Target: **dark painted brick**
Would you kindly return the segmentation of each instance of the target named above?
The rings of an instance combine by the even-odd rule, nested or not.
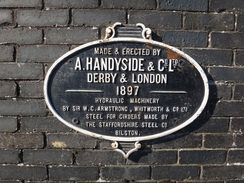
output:
[[[13,46],[1,45],[0,48],[0,54],[1,52],[0,57],[0,62],[8,61],[11,62],[15,59],[13,58],[14,50]]]
[[[150,151],[148,150],[141,150],[139,151],[134,153],[129,156],[129,159],[128,163],[131,164],[149,164],[153,165],[168,164],[173,164],[177,162],[177,151],[173,151],[157,150]]]
[[[159,0],[159,8],[162,10],[179,10],[196,11],[207,11],[208,9],[208,0],[175,0]]]
[[[179,179],[194,179],[199,177],[200,171],[200,167],[194,166],[153,166],[152,169],[152,178],[153,180],[168,179],[178,180]]]
[[[12,134],[6,134],[0,133],[0,140],[1,138],[0,144],[0,148],[12,149],[15,148],[42,148],[44,144],[43,139],[43,135],[41,134],[16,134],[18,133]]]
[[[20,95],[21,97],[32,98],[39,98],[43,97],[43,82],[21,82],[19,83],[20,89]]]
[[[53,166],[49,168],[49,173],[51,181],[52,180],[83,180],[87,181],[92,180],[97,180],[99,176],[98,168],[97,167],[85,166],[87,167],[73,166],[60,167],[62,166],[56,167]]]
[[[133,182],[138,183],[146,183],[144,182],[149,183],[157,183],[157,181],[148,180],[144,181],[146,180],[142,181],[134,181],[134,180],[131,182],[135,183]],[[160,183],[176,183],[176,181],[170,180],[160,180]],[[128,181],[126,180],[120,180],[123,182],[124,181]],[[111,182],[114,183],[116,182]]]
[[[3,180],[23,179],[38,180],[45,180],[47,177],[47,172],[46,167],[38,166],[16,166],[12,165],[10,166],[0,166],[0,179]]]
[[[19,1],[15,0],[1,0],[0,3],[0,7],[41,7],[42,5],[42,0],[23,0]]]
[[[244,150],[230,150],[228,156],[227,162],[230,163],[244,163]]]
[[[143,10],[151,9],[155,9],[156,7],[156,1],[154,0],[146,0],[140,1],[140,3],[139,4],[137,0],[122,0],[124,1],[118,0],[103,0],[102,3],[102,7],[107,8],[128,9],[145,9]]]
[[[193,58],[200,64],[207,65],[231,65],[232,63],[232,52],[231,50],[213,49],[183,49],[184,52],[188,54]]]
[[[237,30],[240,31],[244,31],[244,15],[239,15],[237,21]]]
[[[147,166],[123,166],[119,167],[111,166],[105,166],[107,167],[102,167],[102,179],[107,180],[118,180],[122,179],[133,180],[146,180],[150,178],[150,168]]]
[[[113,149],[111,145],[111,141],[105,140],[98,140],[100,150],[101,149],[105,149],[108,150],[106,149],[112,150]]]
[[[98,7],[98,0],[46,0],[44,1],[45,3],[45,7],[58,8],[94,8]]]
[[[241,178],[243,177],[244,167],[244,166],[204,166],[203,169],[203,179],[209,180],[210,179],[236,179]]]
[[[156,181],[146,180],[146,181],[145,180],[144,181],[135,181],[133,180],[133,183],[135,182],[135,183],[143,183],[144,182],[144,183],[146,182],[146,183],[158,183]],[[161,180],[160,183],[177,183],[175,181],[167,180],[164,181],[164,180]],[[123,182],[123,181],[129,181],[125,179],[125,180],[121,180]],[[115,182],[112,182],[112,183],[115,183]],[[110,181],[111,182],[111,181]]]
[[[231,125],[231,131],[237,133],[243,133],[244,131],[244,118],[232,118]]]
[[[242,50],[237,50],[236,55],[236,65],[239,65],[244,66],[244,58],[243,60],[244,56],[244,51]]]
[[[244,98],[244,94],[243,96],[244,92],[244,85],[235,85],[234,98],[236,100],[243,100]]]
[[[243,11],[242,0],[229,1],[225,0],[142,0],[138,2],[134,0],[117,1],[119,0],[23,0],[1,0],[0,5],[1,9],[0,16],[0,103],[0,172],[0,183],[24,182],[29,183],[56,183],[93,182],[111,180],[110,182],[133,182],[140,183],[144,182],[185,183],[238,183],[243,182],[243,159],[244,137],[242,133],[244,129],[243,92],[243,74],[244,59],[243,38],[242,34],[244,16],[242,12],[208,13],[208,1],[212,11],[214,3],[219,11]],[[127,17],[129,23],[135,23],[142,22],[147,27],[153,28],[159,36],[163,35],[163,42],[180,47],[189,47],[184,50],[206,69],[210,80],[210,104],[219,101],[212,109],[207,108],[199,118],[187,127],[169,136],[149,141],[148,147],[153,149],[145,147],[131,154],[127,161],[121,154],[112,150],[110,142],[89,137],[76,132],[51,116],[47,117],[48,112],[43,99],[43,79],[46,69],[59,57],[68,51],[72,47],[100,38],[103,30],[106,26],[118,21],[125,23]],[[232,32],[234,16],[237,21],[236,31]],[[217,164],[213,169],[209,168],[211,164]],[[49,27],[58,25],[62,27]],[[208,41],[212,41],[209,47]],[[33,26],[44,26],[37,28]]]
[[[78,133],[79,134],[48,134],[47,137],[47,143],[48,147],[55,148],[95,148],[97,143],[97,140],[94,138],[83,135]]]
[[[7,97],[5,98],[10,97],[15,97],[16,95],[16,84],[13,82],[0,81],[0,97]]]
[[[0,117],[0,132],[15,132],[17,129],[17,118],[5,117]]]
[[[227,116],[231,117],[231,116],[235,117],[239,117],[243,116],[244,112],[244,103],[242,102],[229,102],[225,101],[227,102],[220,102],[216,104],[218,105],[216,105],[212,115],[214,116],[229,117]]]
[[[88,150],[84,151],[78,151],[76,155],[76,163],[79,165],[113,165],[124,164],[124,157],[119,152],[113,151],[102,151],[96,150],[98,151],[91,150]]]
[[[0,79],[41,79],[43,78],[43,74],[42,65],[38,64],[17,64],[13,63],[9,64],[5,63],[0,63]]]
[[[244,34],[242,33],[226,33],[212,32],[211,35],[211,46],[215,48],[244,48],[244,42],[242,41],[244,38]]]
[[[21,124],[20,131],[23,132],[50,132],[48,133],[55,132],[70,132],[71,130],[72,129],[68,127],[58,120],[57,118],[53,117],[26,117],[21,119]]]
[[[234,14],[212,14],[194,13],[186,13],[184,24],[184,28],[188,30],[222,30],[220,31],[229,30],[233,30],[235,21],[234,18]]]
[[[49,44],[80,44],[84,43],[98,39],[98,29],[96,28],[52,28],[50,29],[46,29],[46,43]]]
[[[75,182],[71,180],[69,181],[49,181],[51,180],[47,181],[48,180],[44,181],[27,181],[27,183],[85,183],[83,181],[81,182]],[[0,181],[0,183],[1,183],[1,182]]]
[[[24,164],[72,164],[73,160],[73,156],[71,151],[69,150],[48,150],[44,149],[46,150],[24,150],[23,153],[23,160]]]
[[[243,183],[243,180],[239,179],[241,180],[231,180],[225,182],[227,183]]]
[[[86,10],[82,9],[84,10],[73,10],[73,25],[77,25],[96,26],[108,26],[115,23],[116,22],[120,22],[125,23],[126,21],[126,12],[122,10]]]
[[[216,85],[217,89],[217,93],[216,95],[218,99],[231,99],[232,91],[232,87],[231,85],[219,84],[221,85]]]
[[[219,82],[215,83],[214,82],[210,83],[209,87],[209,91],[210,95],[209,98],[210,102],[212,99],[213,101],[218,100],[227,100],[231,99],[232,95],[232,85],[231,85],[228,83],[223,82],[217,83]],[[210,80],[212,79],[211,77]]]
[[[40,100],[21,100],[17,101],[7,100],[0,100],[0,115],[20,115],[24,116],[29,115],[45,115],[46,112],[45,105],[44,101]]]
[[[243,142],[244,135],[242,134],[208,134],[205,136],[205,140],[204,145],[206,148],[225,148],[244,147],[244,140]]]
[[[195,180],[197,181],[188,181],[190,182],[186,181],[180,181],[177,183],[225,183],[222,181],[215,181],[209,180],[201,181]]]
[[[18,25],[23,26],[64,26],[68,24],[69,18],[69,14],[68,10],[48,10],[44,11],[36,10],[18,10],[17,13],[17,21]]]
[[[183,134],[174,134],[162,138],[156,139],[153,142],[153,148],[165,149],[169,149],[186,148],[198,148],[202,146],[202,136],[197,134],[187,134],[189,135]]]
[[[233,11],[231,12],[240,11],[244,11],[244,5],[242,0],[230,0],[232,1],[228,0],[210,0],[210,3],[209,8],[211,11],[215,11],[219,12],[224,11]]]
[[[12,11],[8,10],[1,10],[0,13],[0,26],[6,26],[11,24],[12,22]]]
[[[10,164],[15,164],[19,163],[20,159],[19,158],[19,151],[17,150],[0,150],[0,163],[3,164],[7,164],[5,163]]]
[[[169,12],[151,11],[129,11],[129,23],[134,24],[139,23],[137,22],[142,23],[147,27],[161,29],[180,29],[181,27],[181,13],[175,12]]]
[[[161,38],[162,36],[162,42],[173,46],[186,47],[206,47],[207,45],[208,37],[207,32],[199,32],[181,31],[159,31],[158,33]]]
[[[26,45],[28,46],[22,46],[18,47],[17,56],[17,61],[20,62],[53,62],[57,59],[64,54],[69,51],[69,50],[68,46],[62,45],[30,45],[32,46]]]
[[[229,126],[229,118],[211,118],[209,119],[198,119],[196,120],[192,123],[183,129],[181,130],[184,131],[185,131],[197,133],[221,133],[228,132]]]
[[[210,73],[214,81],[218,80],[235,81],[243,81],[244,79],[244,68],[236,67],[211,67],[210,69]]]
[[[180,161],[179,159],[180,164],[221,164],[225,163],[226,159],[226,156],[227,152],[223,150],[188,150],[190,151],[181,150],[179,155],[180,157]]]
[[[30,28],[32,29],[26,28],[17,28],[13,29],[0,29],[0,33],[1,37],[0,38],[0,42],[1,44],[6,43],[26,44],[37,44],[42,42],[42,31],[35,28]]]

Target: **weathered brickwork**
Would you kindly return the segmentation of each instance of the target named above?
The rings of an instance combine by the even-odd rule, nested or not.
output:
[[[244,0],[239,0],[0,0],[0,183],[59,183],[105,182],[184,183],[244,183],[244,48]],[[179,48],[194,58],[203,68],[206,72],[210,83],[210,95],[208,104],[202,115],[190,125],[180,131],[168,136],[148,141],[142,143],[142,149],[131,155],[129,159],[125,159],[122,155],[111,148],[111,142],[86,136],[67,127],[56,119],[47,108],[45,104],[43,90],[43,83],[47,70],[54,61],[69,50],[87,42],[103,38],[105,28],[115,22],[119,22],[131,24],[142,23],[153,30],[155,39]]]

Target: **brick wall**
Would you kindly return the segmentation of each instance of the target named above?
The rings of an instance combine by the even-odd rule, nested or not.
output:
[[[244,183],[244,104],[243,100],[244,84],[244,0],[238,0],[72,0],[0,0],[0,7],[0,173],[0,183],[7,183],[58,182],[65,183],[70,182],[135,182],[200,183]],[[42,89],[45,75],[51,64],[60,56],[69,50],[81,44],[104,37],[105,27],[116,22],[129,23],[144,23],[146,27],[150,27],[155,34],[154,38],[179,48],[190,55],[203,66],[209,77],[210,83],[210,97],[208,106],[200,118],[187,127],[176,133],[162,138],[144,142],[142,150],[131,155],[130,159],[126,160],[117,152],[112,151],[110,142],[89,137],[73,131],[54,118],[45,105]]]

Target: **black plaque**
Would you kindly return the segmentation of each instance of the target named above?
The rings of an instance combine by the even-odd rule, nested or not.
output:
[[[184,127],[189,124],[197,118],[204,108],[208,99],[208,81],[201,67],[190,57],[181,51],[165,44],[150,40],[138,38],[114,38],[91,42],[81,46],[65,54],[54,63],[47,74],[44,88],[46,101],[49,108],[56,117],[65,124],[74,129],[85,134],[104,139],[122,141],[138,141],[156,138],[170,134]]]

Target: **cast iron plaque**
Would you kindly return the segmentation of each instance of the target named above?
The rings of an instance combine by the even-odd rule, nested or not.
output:
[[[126,37],[114,37],[85,44],[70,51],[58,59],[51,67],[46,76],[44,89],[46,102],[49,108],[58,119],[68,126],[76,130],[85,134],[100,138],[117,141],[141,141],[156,138],[170,134],[184,127],[194,121],[204,109],[208,99],[208,82],[205,73],[195,60],[181,51],[163,43],[147,39]]]

